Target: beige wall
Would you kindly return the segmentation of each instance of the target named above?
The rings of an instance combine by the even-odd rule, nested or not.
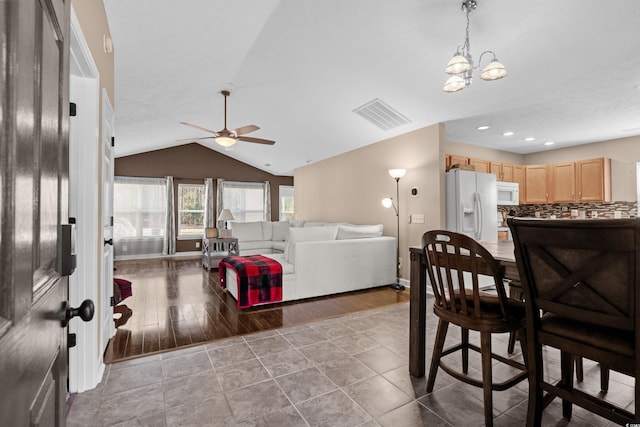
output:
[[[524,164],[524,155],[520,154],[483,147],[460,143],[446,140],[444,143],[444,154],[455,154],[473,158],[489,160],[500,162],[518,164]]]
[[[72,6],[75,12],[92,55],[100,74],[100,87],[105,88],[110,99],[112,105],[114,105],[114,53],[105,53],[103,47],[103,35],[110,37],[110,33],[103,2],[95,0],[72,0]]]
[[[388,195],[396,199],[396,183],[387,170],[394,168],[406,168],[408,173],[399,181],[400,193],[400,256],[402,260],[402,278],[409,279],[409,246],[419,245],[422,234],[429,229],[438,228],[443,220],[441,193],[444,161],[440,148],[443,129],[441,125],[433,125],[297,169],[294,174],[295,188],[295,207],[297,218],[303,220],[344,221],[359,224],[384,224],[384,235],[396,236],[396,217],[393,209],[385,209],[381,204],[381,199]],[[408,224],[409,213],[425,214],[425,224]],[[415,197],[410,195],[410,188],[419,187],[419,193]]]

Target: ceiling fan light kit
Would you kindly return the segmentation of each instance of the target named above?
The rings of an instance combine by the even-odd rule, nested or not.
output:
[[[185,122],[179,122],[181,124],[213,134],[214,136],[195,138],[196,139],[214,139],[215,142],[221,146],[228,148],[233,146],[238,141],[242,141],[270,145],[274,145],[276,141],[259,138],[243,136],[260,129],[257,125],[248,125],[232,130],[227,130],[227,97],[230,96],[230,91],[224,90],[220,92],[224,97],[224,128],[217,132],[200,126]]]
[[[473,69],[479,69],[484,55],[489,54],[494,55],[489,64],[482,71],[480,76],[483,80],[490,81],[498,80],[504,77],[508,74],[506,67],[498,61],[493,51],[485,51],[481,53],[477,66],[474,66],[473,60],[470,52],[469,29],[469,13],[477,8],[477,0],[463,0],[461,8],[466,14],[466,31],[464,44],[456,52],[445,68],[445,72],[450,75],[443,88],[444,92],[451,93],[459,91],[471,85],[473,76]]]

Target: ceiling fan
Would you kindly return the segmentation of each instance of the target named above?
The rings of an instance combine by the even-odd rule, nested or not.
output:
[[[242,141],[270,145],[274,145],[276,141],[259,138],[244,136],[247,134],[260,129],[257,125],[248,125],[232,130],[227,130],[227,97],[230,96],[230,91],[224,90],[220,92],[224,97],[224,128],[219,131],[214,131],[200,126],[185,122],[180,122],[180,124],[208,132],[214,134],[212,136],[190,139],[214,139],[216,143],[225,147],[229,147],[233,145],[238,141]]]

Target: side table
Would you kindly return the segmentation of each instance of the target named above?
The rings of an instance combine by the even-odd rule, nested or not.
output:
[[[213,268],[218,268],[219,261],[226,257],[239,255],[238,243],[238,239],[233,237],[217,238],[205,238],[202,239],[202,265],[209,270]]]

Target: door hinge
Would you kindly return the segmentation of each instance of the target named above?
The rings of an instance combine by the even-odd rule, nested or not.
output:
[[[115,138],[113,135],[111,138],[111,146],[114,147],[115,145]]]
[[[115,298],[116,297],[112,296],[110,298],[110,306],[113,307],[116,305],[115,302]]]
[[[110,218],[110,226],[113,227],[114,225],[114,218],[112,215]]]
[[[70,105],[69,115],[72,117],[75,117],[77,114],[77,108],[76,103],[71,102]]]

